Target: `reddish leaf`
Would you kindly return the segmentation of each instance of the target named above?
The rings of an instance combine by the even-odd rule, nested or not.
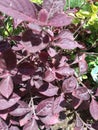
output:
[[[9,98],[10,94],[11,95],[13,91],[13,82],[11,77],[9,76],[7,76],[7,78],[1,80],[0,85],[0,92],[4,97]]]
[[[90,108],[88,109],[90,109],[90,113],[92,117],[96,120],[98,120],[98,103],[93,97],[92,100],[90,104]]]
[[[47,10],[49,13],[49,18],[53,16],[55,13],[62,12],[64,8],[65,2],[65,0],[44,0],[43,3],[43,8]]]
[[[39,21],[47,23],[48,17],[48,13],[46,9],[41,9],[38,15],[38,19]]]
[[[6,63],[3,57],[2,53],[0,53],[0,73],[4,72],[2,71],[6,69],[7,69]]]
[[[72,17],[67,15],[68,14],[60,13],[59,14],[55,14],[53,17],[53,18],[50,19],[48,23],[48,25],[56,27],[69,26],[67,25],[71,24],[72,20]],[[71,43],[70,42],[70,44],[71,44]],[[64,46],[64,45],[63,44],[63,46]]]
[[[7,50],[2,53],[2,54],[5,61],[6,66],[8,70],[14,69],[16,66],[16,56],[14,52],[10,49]]]
[[[35,6],[32,4],[27,0],[20,0],[22,1],[18,0],[16,1],[12,0],[8,1],[9,0],[3,0],[5,1],[0,1],[0,11],[6,14],[11,16],[16,19],[18,19],[24,21],[30,21],[35,20],[32,18],[36,18],[36,13]]]
[[[73,90],[77,87],[78,84],[76,78],[73,76],[72,76],[69,78],[64,80],[62,87],[62,88],[65,93],[69,93],[74,91]]]
[[[35,69],[33,65],[28,62],[24,62],[20,64],[19,63],[18,70],[19,72],[24,75],[32,75],[34,73]]]
[[[17,94],[13,93],[13,94],[10,98],[9,100],[3,99],[5,98],[0,95],[0,110],[8,109],[9,108],[16,104],[19,100],[20,98]]]

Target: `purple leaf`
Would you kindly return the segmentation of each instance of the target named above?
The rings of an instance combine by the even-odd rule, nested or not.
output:
[[[48,13],[46,9],[41,9],[38,15],[38,20],[42,22],[47,23],[48,17]]]
[[[35,69],[33,65],[31,63],[27,62],[24,62],[20,64],[19,63],[18,70],[21,74],[28,75],[32,75],[34,73]]]
[[[56,50],[50,47],[48,51],[48,54],[52,57],[53,57],[57,54]]]
[[[88,92],[88,89],[84,87],[77,87],[79,88],[75,89],[74,90],[72,93],[72,95],[81,100],[89,100],[90,98],[90,96]]]
[[[2,54],[5,61],[6,66],[8,70],[14,69],[16,66],[16,56],[14,52],[10,49],[7,50],[2,53]]]
[[[44,84],[39,88],[39,92],[44,95],[49,97],[57,95],[58,89],[58,87],[53,85],[54,84],[48,83],[50,84]]]
[[[8,129],[11,130],[18,130],[20,129],[16,126],[12,126]]]
[[[32,120],[28,122],[28,123],[24,125],[23,130],[34,130],[32,129],[38,130],[39,129],[37,123],[35,119],[32,119]]]
[[[27,106],[29,105],[24,102],[18,102],[19,106],[14,110],[10,112],[10,115],[18,117],[16,116],[22,116],[28,113],[28,111],[29,113],[31,109]]]
[[[86,55],[85,57],[85,54],[84,54],[80,56],[79,59],[79,69],[81,74],[85,73],[87,71],[88,67],[87,63],[85,59]]]
[[[64,76],[68,77],[73,75],[74,73],[74,69],[73,69],[68,66],[61,66],[63,67],[59,67],[56,71],[56,73],[57,73]]]
[[[52,113],[52,107],[54,100],[54,98],[50,98],[46,99],[40,102],[37,107],[36,110],[37,115],[44,116],[46,116]]]
[[[92,100],[90,104],[90,108],[89,108],[91,116],[96,120],[98,120],[98,103],[93,97]]]
[[[60,122],[59,119],[59,115],[57,114],[55,115],[49,115],[45,117],[40,118],[41,121],[46,125],[52,125],[56,124]]]
[[[53,110],[52,110],[54,114],[60,114],[58,113],[64,110],[64,102],[65,104],[64,94],[63,93],[58,97],[56,98],[53,104]]]
[[[27,41],[29,42],[21,42],[21,44],[22,44],[24,49],[28,51],[30,53],[35,53],[40,51],[46,48],[47,46],[47,44],[42,43],[44,42],[38,43],[40,42],[34,42],[36,43],[33,42],[35,45],[32,44],[32,41]],[[40,45],[37,45],[38,44]]]
[[[69,77],[69,78],[64,80],[62,87],[62,88],[65,93],[69,93],[74,91],[73,90],[77,87],[78,84],[76,78],[73,76]]]
[[[4,72],[3,71],[3,70],[7,69],[5,61],[2,54],[0,52],[0,73]]]
[[[10,94],[11,95],[13,91],[13,82],[11,77],[9,76],[7,76],[7,78],[1,80],[0,85],[0,92],[4,97],[9,98]]]
[[[19,1],[21,0],[13,1],[15,0],[11,0],[7,1],[9,0],[3,0],[5,1],[0,1],[0,11],[6,14],[11,16],[16,19],[18,19],[24,21],[33,21],[36,17],[36,10],[34,5],[32,4],[27,0],[23,0]]]
[[[16,104],[19,100],[20,98],[17,94],[13,93],[13,94],[10,98],[9,100],[3,99],[5,98],[0,95],[0,110],[8,109],[9,108]]]
[[[43,3],[43,8],[47,10],[49,13],[49,17],[48,15],[49,19],[51,16],[52,18],[55,13],[57,13],[62,12],[64,8],[65,2],[65,0],[44,0]]]
[[[11,49],[11,48],[10,44],[6,41],[0,41],[0,52],[2,52],[2,53],[7,50]]]
[[[7,124],[3,121],[4,120],[0,118],[0,129],[3,130],[7,130],[8,128]]]
[[[47,82],[51,82],[54,81],[56,77],[55,78],[55,73],[53,69],[49,68],[51,69],[46,70],[45,74],[45,78],[43,79]]]
[[[67,15],[68,14],[60,13],[58,14],[56,14],[49,20],[48,25],[56,27],[69,26],[67,25],[71,24],[72,20],[72,17]]]
[[[77,48],[77,47],[83,49],[81,48],[85,48],[83,46],[78,44],[74,39],[73,34],[69,31],[67,30],[59,34],[56,38],[57,40],[58,38],[58,41],[52,44],[54,44],[54,45],[59,47],[63,49],[71,50]]]
[[[29,122],[27,121],[30,121],[31,120],[33,115],[32,114],[30,111],[29,113],[25,115],[22,119],[21,118],[19,122],[21,127],[22,126],[23,126]]]
[[[83,122],[81,121],[81,117],[78,117],[76,114],[76,117],[75,126],[81,129],[82,126],[83,128]]]

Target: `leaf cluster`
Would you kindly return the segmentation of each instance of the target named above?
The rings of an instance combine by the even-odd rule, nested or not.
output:
[[[65,0],[43,0],[43,3],[41,5],[31,2],[27,0],[9,0],[0,1],[0,12],[1,10],[0,19],[0,82],[0,129],[9,130],[21,130],[19,129],[28,130],[51,130],[56,124],[60,124],[63,120],[67,121],[70,116],[73,118],[68,122],[74,122],[73,126],[74,130],[81,130],[85,128],[92,130],[97,130],[98,122],[98,104],[97,100],[98,94],[98,89],[94,88],[90,81],[91,77],[89,79],[88,75],[90,74],[91,68],[89,69],[90,63],[92,62],[91,57],[89,60],[89,54],[96,54],[89,52],[94,48],[92,47],[88,48],[87,41],[93,46],[94,38],[96,42],[97,37],[94,37],[88,41],[88,36],[92,33],[89,26],[89,31],[82,26],[82,20],[78,17],[81,13],[82,17],[84,15],[88,22],[92,16],[92,11],[89,16],[82,10],[77,11],[73,9],[64,10],[66,2]],[[91,4],[88,5],[93,9],[95,14],[97,13],[96,6]],[[72,23],[76,18],[72,16],[76,16],[80,21],[79,23]],[[94,76],[96,70],[92,71]],[[68,110],[70,112],[68,115]]]

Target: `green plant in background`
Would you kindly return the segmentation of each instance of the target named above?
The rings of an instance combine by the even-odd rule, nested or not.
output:
[[[42,4],[43,0],[29,0],[31,1],[38,4]]]
[[[93,79],[97,84],[98,82],[98,65],[94,67],[91,72],[91,75]]]
[[[93,3],[91,4],[87,3],[76,13],[75,20],[74,22],[77,23],[81,22],[81,21],[85,23],[84,26],[84,27],[91,26],[96,26],[94,25],[98,26],[98,15],[97,17],[98,9],[98,5],[94,5]]]
[[[85,0],[66,0],[66,4],[64,9],[66,10],[66,9],[70,8],[81,7],[85,2]]]

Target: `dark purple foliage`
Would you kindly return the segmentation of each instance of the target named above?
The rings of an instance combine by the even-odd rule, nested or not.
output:
[[[4,0],[0,2],[0,11],[8,16],[12,16],[13,20],[13,30],[18,26],[23,28],[22,32],[17,35],[9,36],[0,41],[0,130],[21,130],[19,129],[28,130],[41,130],[46,129],[60,122],[60,113],[69,110],[73,112],[75,120],[75,126],[74,130],[82,130],[82,128],[86,123],[83,124],[82,118],[75,113],[80,113],[84,112],[85,108],[89,109],[89,117],[91,113],[92,118],[90,119],[98,120],[98,105],[97,101],[94,96],[97,96],[98,96],[97,91],[95,95],[93,95],[92,90],[89,90],[86,86],[81,80],[79,76],[87,72],[87,67],[86,56],[83,52],[85,48],[81,43],[80,45],[74,37],[73,31],[69,30],[73,18],[68,14],[71,10],[64,12],[64,6],[66,2],[65,0],[44,0],[40,8],[38,5],[32,3],[28,0]],[[75,56],[72,60],[70,54],[72,54]],[[12,44],[14,40],[14,44]]]

